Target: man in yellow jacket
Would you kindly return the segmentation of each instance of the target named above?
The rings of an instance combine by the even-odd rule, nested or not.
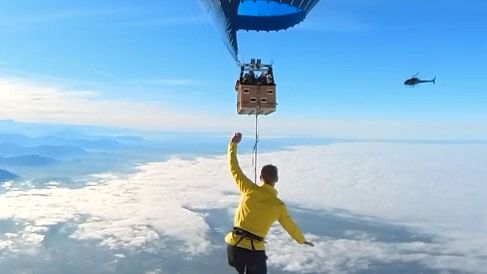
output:
[[[241,133],[235,133],[228,147],[228,158],[230,171],[241,194],[240,203],[235,214],[233,230],[226,235],[225,240],[227,247],[228,263],[236,269],[239,274],[267,274],[266,258],[264,240],[272,224],[277,220],[292,237],[300,244],[305,244],[313,246],[313,244],[306,241],[302,233],[289,215],[285,204],[277,196],[277,192],[274,187],[278,180],[278,168],[272,165],[267,165],[262,168],[260,177],[262,185],[255,184],[248,178],[244,174],[239,165],[237,157],[237,146],[242,137]]]

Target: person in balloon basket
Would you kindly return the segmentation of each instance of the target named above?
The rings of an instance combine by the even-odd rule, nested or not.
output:
[[[242,83],[248,85],[255,85],[257,81],[255,74],[252,70],[246,73],[245,74],[243,78]]]
[[[285,204],[277,196],[277,192],[274,187],[278,180],[278,172],[277,167],[270,165],[266,165],[262,168],[260,176],[261,181],[261,185],[254,184],[249,178],[245,176],[239,165],[237,157],[237,146],[240,142],[242,138],[242,134],[237,132],[233,136],[228,146],[228,160],[231,174],[241,194],[240,203],[235,213],[234,224],[233,230],[225,236],[225,242],[227,245],[227,257],[229,265],[235,268],[239,274],[267,274],[265,246],[264,239],[272,224],[277,220],[283,227],[298,243],[313,246],[311,242],[306,241],[302,233],[289,215]]]

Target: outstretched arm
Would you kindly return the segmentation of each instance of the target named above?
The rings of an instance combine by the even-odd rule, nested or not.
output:
[[[237,157],[237,145],[241,140],[242,134],[238,132],[233,136],[229,145],[228,146],[228,160],[230,171],[240,192],[247,192],[254,188],[255,186],[249,178],[245,176],[239,165]]]
[[[281,213],[278,220],[283,227],[288,233],[292,238],[300,244],[304,244],[312,246],[314,245],[310,242],[306,241],[304,236],[289,214],[285,205],[283,204],[282,206]]]

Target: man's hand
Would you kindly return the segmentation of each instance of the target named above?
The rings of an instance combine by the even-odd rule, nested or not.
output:
[[[302,244],[308,245],[312,247],[315,245],[311,242],[306,241]]]
[[[237,143],[237,144],[241,141],[242,137],[242,134],[240,132],[236,132],[236,134],[235,132],[231,140],[232,143]]]

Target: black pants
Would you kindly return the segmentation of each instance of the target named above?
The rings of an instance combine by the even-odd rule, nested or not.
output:
[[[251,250],[246,249],[229,245],[227,245],[227,256],[229,265],[233,266],[237,270],[239,274],[267,274],[267,269],[266,263],[267,257],[265,251]]]

